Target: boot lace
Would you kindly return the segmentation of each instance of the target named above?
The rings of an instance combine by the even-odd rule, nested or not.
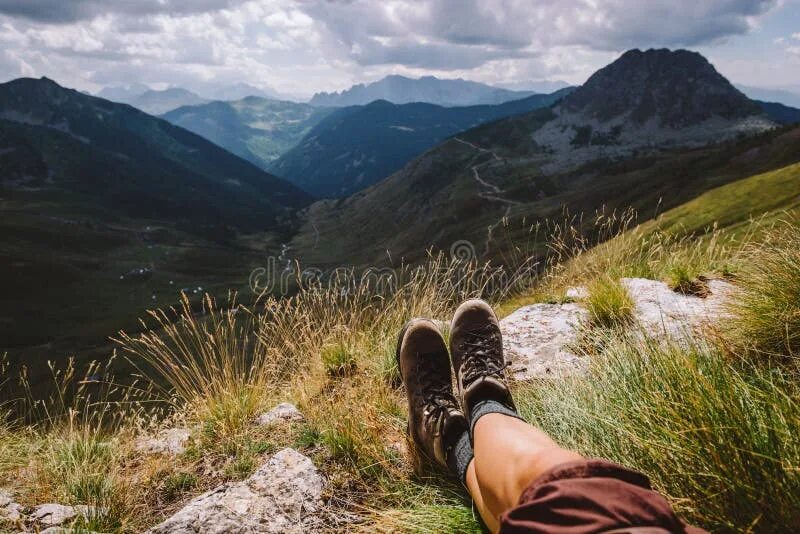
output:
[[[495,376],[499,378],[504,378],[505,369],[510,366],[510,362],[505,362],[499,342],[499,333],[496,328],[491,326],[467,333],[465,339],[460,346],[464,359],[462,363],[462,383],[467,385],[482,377]]]

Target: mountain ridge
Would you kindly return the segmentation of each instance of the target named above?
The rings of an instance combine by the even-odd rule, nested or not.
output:
[[[557,216],[565,205],[578,212],[590,212],[613,202],[615,206],[653,208],[661,194],[673,201],[710,186],[698,172],[705,168],[726,168],[717,176],[741,176],[718,160],[741,137],[741,152],[749,151],[761,136],[769,139],[777,124],[766,117],[762,109],[731,86],[703,57],[692,53],[636,50],[625,54],[552,106],[488,123],[459,134],[420,155],[396,173],[365,190],[341,200],[316,202],[305,211],[303,228],[292,240],[291,247],[301,262],[315,264],[330,260],[378,262],[387,254],[413,262],[419,259],[419,252],[434,244],[444,250],[458,239],[471,239],[479,258],[488,259],[497,253],[494,230],[511,218],[523,218],[530,224]],[[763,157],[759,171],[769,170],[773,160],[787,165],[797,160],[783,153]],[[697,110],[676,121],[673,112],[686,104],[685,110]],[[690,88],[676,86],[674,77],[685,75]],[[354,229],[344,235],[336,230],[343,227]]]
[[[115,103],[62,87],[50,79],[21,78],[0,85],[0,115],[9,140],[28,147],[43,164],[42,175],[37,178],[41,187],[59,186],[93,197],[114,199],[120,209],[134,211],[149,208],[150,203],[164,207],[171,206],[180,214],[194,220],[258,227],[268,225],[278,216],[307,202],[310,197],[290,184],[270,175],[199,136],[127,105]],[[101,169],[91,166],[94,158],[106,161],[107,168]],[[81,154],[58,150],[71,144]],[[133,194],[139,201],[127,202],[123,191]],[[37,141],[37,136],[44,136],[51,140],[51,145]],[[89,176],[95,182],[92,188],[83,183]],[[255,210],[252,214],[240,207],[249,207]],[[13,150],[6,158],[14,158]]]
[[[517,100],[536,94],[532,91],[523,91],[509,90],[459,78],[455,79],[442,79],[431,76],[426,76],[416,79],[398,75],[391,75],[374,82],[357,84],[346,90],[330,93],[326,92],[316,93],[309,102],[311,105],[340,107],[358,105],[364,105],[376,100],[386,100],[395,104],[403,104],[421,102],[445,106],[497,105],[513,100]]]
[[[268,169],[315,195],[339,197],[346,196],[368,186],[398,170],[412,158],[452,135],[480,124],[547,106],[568,94],[571,87],[548,95],[536,95],[497,105],[446,107],[425,103],[394,104],[385,100],[377,100],[363,106],[355,106],[339,109],[323,119],[293,148],[272,163]]]

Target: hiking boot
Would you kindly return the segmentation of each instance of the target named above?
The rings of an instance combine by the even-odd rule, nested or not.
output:
[[[447,467],[454,446],[459,439],[469,428],[466,418],[459,408],[452,389],[452,378],[447,347],[437,327],[432,321],[425,319],[413,319],[401,330],[397,344],[396,355],[402,379],[406,389],[409,410],[408,423],[408,431],[417,449],[430,459],[443,466]]]
[[[496,401],[512,412],[516,410],[506,379],[505,370],[508,366],[504,358],[502,339],[498,319],[490,306],[482,300],[474,299],[463,302],[456,311],[451,324],[450,344],[453,368],[456,378],[463,409],[470,418],[474,418],[473,408],[479,403],[485,401]]]

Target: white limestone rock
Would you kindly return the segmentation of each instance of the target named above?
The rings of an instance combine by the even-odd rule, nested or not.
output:
[[[13,495],[9,490],[4,489],[0,489],[0,521],[17,521],[21,519],[24,507],[18,503],[14,502]]]
[[[292,403],[281,403],[271,410],[260,415],[256,420],[257,425],[267,426],[282,422],[302,421],[304,418],[303,414]]]
[[[675,340],[683,340],[704,327],[716,322],[725,314],[723,304],[733,291],[733,287],[730,283],[720,280],[711,280],[707,282],[710,293],[704,298],[675,292],[663,282],[639,278],[624,278],[620,281],[627,289],[635,304],[634,315],[637,323],[648,336],[657,337],[667,336]]]
[[[138,451],[150,454],[158,454],[177,455],[182,454],[185,450],[186,443],[189,439],[190,433],[189,429],[179,428],[168,428],[160,431],[154,436],[137,438],[135,445]]]
[[[582,286],[578,286],[576,287],[571,287],[566,290],[565,295],[567,298],[575,300],[582,300],[588,298],[588,291],[586,287]]]
[[[324,480],[310,459],[293,449],[287,448],[276,453],[249,478],[241,482],[224,484],[194,499],[174,515],[148,532],[152,534],[195,534],[200,532],[208,534],[261,533],[270,534],[312,532],[319,522],[323,506],[322,495]]]
[[[80,514],[86,516],[90,515],[92,511],[90,507],[81,505],[77,506],[71,506],[52,503],[47,503],[36,507],[30,516],[30,519],[42,525],[49,526],[58,526],[70,521]]]
[[[511,362],[511,372],[516,379],[551,378],[580,374],[585,371],[589,359],[578,356],[570,349],[576,344],[579,325],[589,317],[581,303],[564,304],[536,304],[522,307],[500,321],[506,358]],[[635,304],[634,314],[635,326],[642,334],[657,338],[670,338],[677,341],[685,340],[698,331],[725,317],[724,304],[734,290],[733,284],[720,280],[707,280],[709,295],[704,298],[676,293],[663,282],[638,278],[625,278],[621,280]],[[566,295],[572,298],[585,298],[585,288],[570,288],[576,290]]]
[[[587,312],[579,305],[572,303],[566,304],[536,304],[522,307],[500,321],[505,355],[511,363],[511,372],[517,379],[552,378],[581,373],[585,370],[587,362],[569,349],[577,340],[577,326],[585,319]]]

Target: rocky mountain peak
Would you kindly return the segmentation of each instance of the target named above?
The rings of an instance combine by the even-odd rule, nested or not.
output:
[[[655,118],[661,126],[676,128],[697,124],[716,116],[728,119],[734,119],[759,114],[761,109],[737,89],[708,62],[701,54],[685,50],[652,49],[645,51],[634,49],[625,53],[617,60],[593,74],[584,85],[576,90],[564,100],[564,108],[570,111],[579,112],[603,122],[624,114],[629,114],[629,120],[641,124]]]

